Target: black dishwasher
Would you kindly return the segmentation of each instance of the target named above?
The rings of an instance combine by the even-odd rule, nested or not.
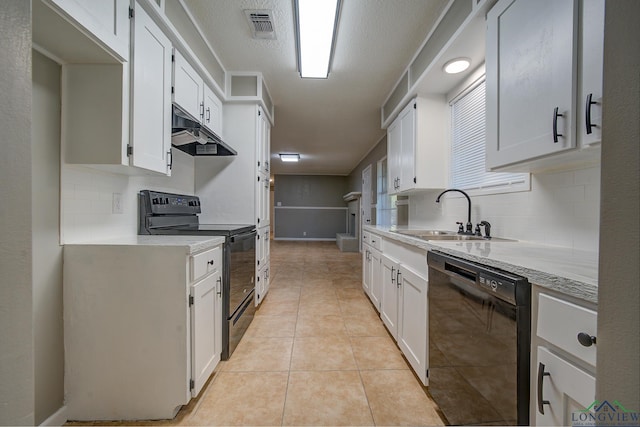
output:
[[[476,425],[480,424],[509,425],[529,425],[530,328],[531,320],[531,288],[527,279],[504,271],[458,258],[436,251],[429,251],[427,257],[429,269],[429,393],[437,403],[450,425]]]

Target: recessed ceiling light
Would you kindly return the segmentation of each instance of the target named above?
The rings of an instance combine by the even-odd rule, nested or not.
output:
[[[302,78],[316,78],[327,79],[331,63],[341,2],[341,0],[295,0],[295,8],[298,55],[298,69]]]
[[[470,65],[470,60],[467,58],[456,58],[450,61],[449,61],[444,65],[443,69],[446,73],[450,74],[454,74],[459,73],[466,70]]]
[[[298,162],[300,159],[300,155],[296,153],[281,153],[279,154],[281,161],[286,162]]]

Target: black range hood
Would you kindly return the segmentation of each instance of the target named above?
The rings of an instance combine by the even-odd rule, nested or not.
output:
[[[176,105],[172,105],[172,146],[192,156],[232,156],[237,155],[237,151],[224,142],[220,137],[213,132],[207,129]]]

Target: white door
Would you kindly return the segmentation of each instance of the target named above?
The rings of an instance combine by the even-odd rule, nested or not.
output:
[[[134,20],[132,101],[132,165],[138,167],[171,175],[170,145],[171,131],[171,92],[172,70],[171,64],[172,48],[171,42],[141,7],[137,7]]]
[[[406,267],[401,265],[398,274],[398,281],[400,285],[399,298],[398,345],[423,384],[427,385],[427,378],[426,373],[428,364],[427,335],[428,328],[427,305],[427,281]]]
[[[191,340],[192,374],[193,385],[192,392],[193,397],[197,396],[213,371],[220,358],[220,352],[216,352],[216,328],[217,318],[221,313],[215,309],[218,304],[217,289],[217,280],[220,276],[220,272],[219,270],[191,287],[192,304],[191,309]]]
[[[398,288],[397,279],[398,263],[383,254],[382,257],[382,299],[380,316],[393,338],[397,340],[398,328]]]
[[[572,418],[573,414],[590,406],[595,401],[595,378],[588,373],[550,352],[544,347],[538,347],[537,356],[538,364],[536,377],[532,377],[532,381],[537,381],[536,387],[538,391],[537,395],[549,404],[544,404],[536,399],[536,407],[530,409],[536,413],[536,426],[576,425]]]
[[[371,218],[372,186],[372,165],[370,164],[362,171],[362,184],[360,204],[361,214],[360,230],[363,230],[363,225],[370,225],[372,222]],[[355,230],[348,230],[353,233],[358,237],[360,233]]]
[[[487,52],[486,56],[487,94],[487,166],[493,168],[569,149],[575,147],[575,132],[573,128],[575,111],[577,68],[575,43],[577,31],[578,2],[574,0],[542,0],[533,2],[526,0],[501,0],[491,10],[487,18]]]

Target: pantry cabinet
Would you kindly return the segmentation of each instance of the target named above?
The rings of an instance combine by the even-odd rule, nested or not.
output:
[[[486,165],[491,170],[535,171],[552,165],[556,154],[566,152],[572,155],[586,157],[589,153],[576,153],[576,148],[583,148],[600,140],[600,129],[592,126],[587,134],[587,114],[596,126],[601,114],[603,21],[604,1],[548,0],[533,2],[522,0],[500,0],[487,14],[486,59],[487,105],[486,122]]]
[[[593,310],[555,295],[548,294],[534,287],[537,305],[534,322],[536,334],[532,355],[531,378],[531,422],[536,425],[575,425],[575,417],[595,401],[595,382],[597,339],[597,313]]]
[[[178,50],[174,50],[173,57],[173,102],[179,106],[197,121],[220,137],[222,136],[222,103],[212,90]]]
[[[445,101],[440,99],[419,97],[412,100],[401,112],[388,128],[388,147],[387,151],[388,165],[388,188],[390,194],[406,193],[416,190],[445,188],[447,184],[448,158],[445,141]]]

